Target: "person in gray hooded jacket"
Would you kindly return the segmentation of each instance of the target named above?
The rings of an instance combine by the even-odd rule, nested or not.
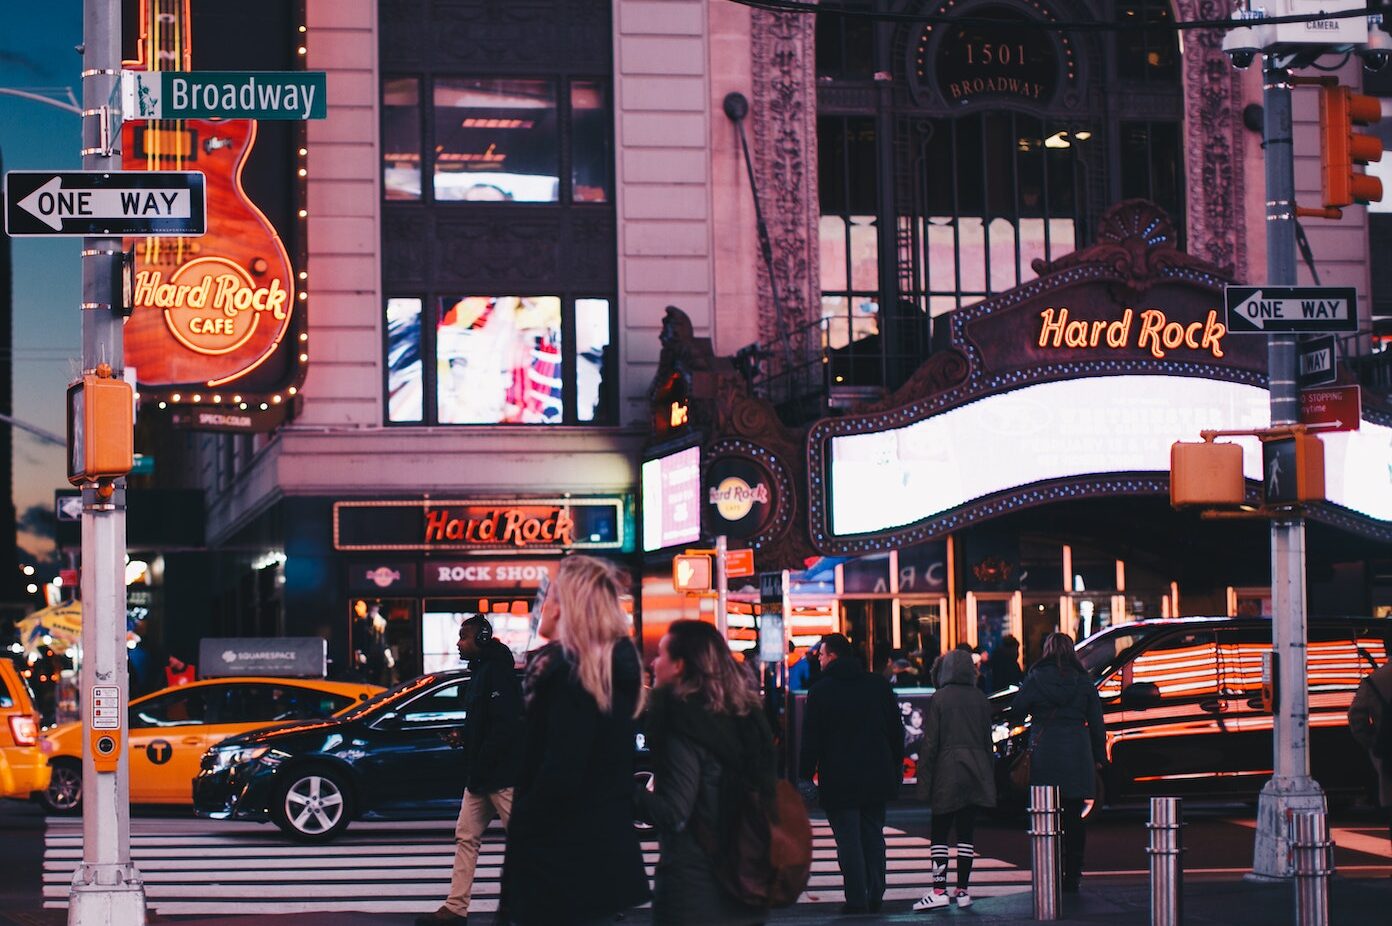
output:
[[[913,908],[920,911],[946,907],[950,901],[947,891],[949,836],[955,828],[957,840],[956,900],[959,907],[970,907],[969,880],[976,855],[973,838],[977,810],[992,807],[996,804],[991,737],[991,712],[988,700],[977,686],[977,673],[970,653],[955,649],[944,656],[939,667],[938,686],[925,711],[924,735],[917,762],[917,796],[931,804],[931,855],[934,885]]]

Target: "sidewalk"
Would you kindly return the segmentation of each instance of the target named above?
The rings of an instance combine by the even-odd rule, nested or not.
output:
[[[1234,923],[1267,926],[1293,923],[1293,886],[1289,884],[1259,884],[1240,881],[1191,880],[1184,888],[1183,922],[1189,926],[1229,926]],[[839,917],[832,906],[808,906],[777,911],[770,917],[770,924],[845,924],[849,926],[895,923],[969,922],[981,926],[1032,923],[1032,897],[1027,893],[978,900],[969,910],[950,909],[915,915],[902,900],[880,915]],[[1064,897],[1059,926],[1135,926],[1149,922],[1149,887],[1146,879],[1097,877],[1085,881],[1082,894]],[[410,926],[413,916],[358,913],[288,913],[274,916],[153,917],[150,923],[192,926]],[[1330,885],[1330,924],[1366,924],[1387,922],[1392,904],[1392,878],[1336,878]],[[60,926],[67,921],[63,910],[25,913],[0,912],[0,922],[20,926]],[[647,926],[652,922],[649,911],[639,909],[620,921],[623,926]],[[493,914],[481,913],[472,918],[477,926],[492,926]]]

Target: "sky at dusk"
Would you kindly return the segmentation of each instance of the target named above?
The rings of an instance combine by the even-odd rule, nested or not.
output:
[[[64,433],[65,387],[80,368],[80,238],[10,239],[13,257],[13,416],[57,434]],[[82,8],[81,0],[48,0],[42,3],[0,0],[0,87],[40,93],[59,100],[66,85],[80,101],[81,58],[73,48],[81,42]],[[80,169],[80,120],[76,113],[0,93],[0,155],[5,169]],[[37,504],[51,510],[54,490],[66,487],[63,450],[16,428],[14,432],[14,501],[19,514]],[[53,543],[20,530],[19,546],[46,556]]]

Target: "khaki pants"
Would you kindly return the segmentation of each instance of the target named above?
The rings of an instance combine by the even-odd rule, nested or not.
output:
[[[449,895],[443,906],[462,917],[467,915],[482,836],[496,812],[506,830],[512,805],[513,789],[507,788],[481,795],[465,790],[455,831],[456,849]]]

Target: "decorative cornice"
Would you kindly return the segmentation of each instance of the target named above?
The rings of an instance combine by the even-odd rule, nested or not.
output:
[[[785,14],[754,10],[751,17],[751,48],[753,83],[752,122],[754,174],[772,245],[774,281],[770,282],[765,264],[759,261],[759,342],[770,345],[801,334],[808,324],[820,316],[820,285],[818,259],[818,219],[814,17],[791,13]],[[771,294],[775,285],[781,302],[786,330],[780,331]]]
[[[1217,266],[1231,267],[1237,280],[1248,278],[1246,236],[1244,156],[1241,79],[1220,47],[1224,33],[1216,30],[1194,30],[1185,34],[1182,54],[1185,108],[1184,135],[1188,234],[1187,251]],[[1177,20],[1217,18],[1227,14],[1227,8],[1212,0],[1175,0]]]

